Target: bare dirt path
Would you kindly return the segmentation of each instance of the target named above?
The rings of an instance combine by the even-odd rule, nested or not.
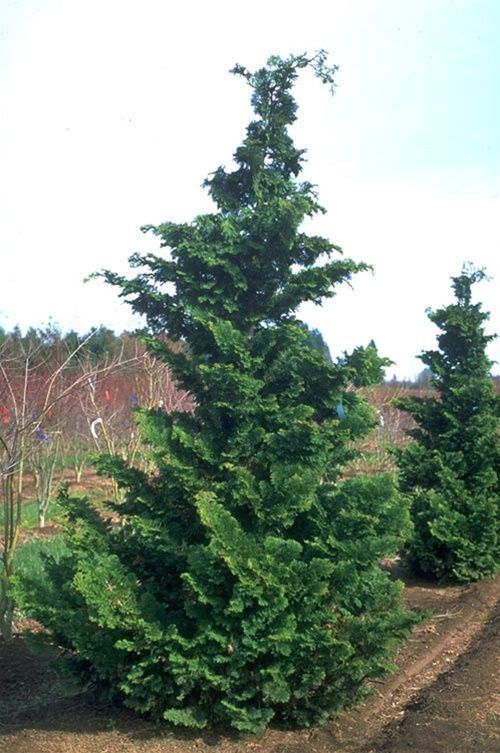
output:
[[[458,751],[462,753],[500,753],[500,610],[498,606],[467,652],[460,657],[450,672],[440,675],[430,687],[416,696],[406,709],[403,719],[387,726],[372,744],[371,750],[375,753],[447,753]]]
[[[500,700],[498,696],[498,661],[500,650],[498,629],[500,590],[500,578],[467,586],[442,587],[406,578],[405,601],[411,608],[432,613],[431,618],[418,626],[398,653],[396,674],[383,682],[372,683],[373,693],[367,702],[353,710],[341,713],[325,727],[315,730],[292,732],[273,729],[258,737],[222,736],[213,734],[181,733],[171,728],[160,728],[124,710],[96,704],[87,698],[75,695],[50,670],[47,657],[33,655],[21,636],[8,646],[0,644],[0,753],[168,753],[409,753],[500,753]]]

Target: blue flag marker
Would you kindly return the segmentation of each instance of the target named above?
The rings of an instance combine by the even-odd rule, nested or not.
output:
[[[345,409],[340,401],[336,406],[336,411],[338,416],[340,420],[344,420],[346,417]]]
[[[42,429],[37,429],[35,433],[35,434],[39,440],[44,441],[46,442],[51,440],[53,438],[48,435],[44,433]]]

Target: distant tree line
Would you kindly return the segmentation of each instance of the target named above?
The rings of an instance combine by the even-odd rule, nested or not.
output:
[[[64,331],[57,325],[50,324],[45,327],[38,327],[30,326],[23,332],[20,327],[16,326],[9,331],[0,325],[0,347],[12,354],[16,351],[31,352],[37,351],[39,360],[45,358],[51,353],[71,353],[77,350],[81,344],[85,343],[85,356],[90,358],[94,361],[107,358],[112,358],[126,350],[136,347],[137,339],[133,338],[133,333],[125,331],[118,334],[111,329],[101,324],[91,328],[82,334],[74,330]]]

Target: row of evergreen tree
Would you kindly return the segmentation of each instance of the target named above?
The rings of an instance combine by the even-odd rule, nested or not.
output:
[[[30,326],[23,332],[18,325],[10,330],[0,327],[0,357],[17,357],[22,359],[29,354],[31,363],[41,362],[48,357],[52,360],[59,355],[65,358],[85,344],[84,354],[94,362],[107,360],[111,360],[127,349],[133,334],[126,331],[119,334],[102,324],[94,327],[82,334],[75,330],[63,331],[59,325],[50,324],[45,327],[38,327]]]
[[[130,263],[140,271],[131,279],[104,270],[103,275],[148,322],[147,347],[170,366],[179,384],[195,397],[193,412],[137,411],[137,420],[156,470],[150,475],[128,466],[119,458],[101,458],[99,470],[112,476],[124,492],[124,502],[107,505],[114,516],[104,516],[86,499],[67,496],[66,555],[46,562],[46,578],[22,582],[18,596],[24,608],[46,626],[82,675],[134,710],[180,725],[199,728],[213,723],[255,732],[274,720],[308,726],[324,722],[334,711],[359,699],[365,692],[365,680],[387,673],[396,647],[416,621],[400,603],[401,584],[390,579],[379,562],[405,544],[416,567],[439,576],[463,580],[492,576],[499,567],[499,402],[492,389],[483,326],[486,316],[471,299],[471,288],[484,274],[468,267],[453,280],[456,302],[430,315],[441,331],[438,350],[424,354],[437,394],[399,402],[417,421],[411,445],[397,453],[400,487],[389,473],[347,479],[343,471],[355,454],[354,444],[374,427],[373,410],[354,387],[378,383],[387,364],[372,344],[332,362],[306,343],[308,335],[295,312],[304,301],[320,303],[367,266],[344,257],[336,244],[300,230],[303,220],[321,211],[313,185],[298,180],[305,153],[295,147],[287,129],[297,118],[292,89],[300,70],[308,68],[332,88],[335,71],[322,53],[270,59],[267,66],[253,73],[238,65],[233,71],[250,85],[255,116],[234,156],[235,169],[218,168],[205,182],[217,210],[184,224],[169,222],[150,228],[169,254],[133,256]],[[155,334],[164,332],[184,346],[174,351]]]

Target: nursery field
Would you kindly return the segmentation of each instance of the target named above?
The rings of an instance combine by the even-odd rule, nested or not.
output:
[[[126,753],[202,753],[216,750],[222,753],[398,753],[500,753],[500,698],[498,686],[500,647],[500,578],[467,585],[444,587],[411,577],[396,560],[386,563],[393,576],[405,582],[404,599],[408,607],[426,615],[397,653],[397,672],[386,680],[373,682],[369,699],[355,709],[339,713],[326,727],[298,732],[274,728],[259,736],[241,736],[221,730],[209,733],[187,732],[166,725],[162,728],[123,709],[101,704],[90,693],[68,684],[54,673],[51,663],[58,658],[57,648],[46,654],[34,650],[21,632],[26,627],[38,627],[17,616],[13,643],[0,645],[0,752],[5,753],[78,753],[122,751]],[[406,417],[391,406],[391,400],[402,391],[385,385],[367,395],[377,410],[381,421],[364,446],[362,459],[354,462],[347,475],[392,469],[392,459],[386,450],[387,444],[405,443]],[[45,528],[37,527],[36,477],[28,471],[23,485],[23,523],[17,556],[21,567],[30,567],[30,549],[57,537],[60,508],[56,502],[49,505]],[[61,481],[68,482],[72,492],[84,492],[96,498],[113,495],[112,483],[85,466],[78,481],[71,466],[54,474],[54,490]]]
[[[255,73],[238,64],[230,71],[250,87],[254,117],[228,171],[221,165],[203,182],[216,210],[187,223],[167,222],[141,229],[154,235],[168,255],[132,254],[132,279],[107,269],[97,273],[147,322],[142,339],[96,327],[83,337],[56,329],[0,332],[0,471],[2,500],[0,522],[0,753],[404,753],[500,753],[499,637],[498,515],[499,407],[486,348],[493,336],[483,330],[489,315],[472,301],[471,287],[487,276],[470,261],[452,281],[454,303],[426,313],[439,330],[438,349],[419,354],[425,368],[413,383],[381,382],[392,361],[379,353],[373,340],[333,360],[322,335],[297,318],[301,304],[319,304],[371,266],[346,257],[331,240],[301,231],[303,221],[323,212],[314,183],[298,180],[304,160],[287,129],[297,120],[297,103],[290,92],[305,68],[333,93],[337,68],[320,49],[313,55],[273,56]],[[62,678],[62,646],[76,653],[80,680]],[[108,699],[126,698],[130,711],[104,701],[96,686],[109,688]],[[433,582],[410,575],[401,551],[418,572],[433,573]],[[42,640],[48,627],[60,646]],[[67,538],[59,535],[66,506]],[[137,715],[147,711],[160,725]]]
[[[404,599],[408,606],[427,615],[398,652],[396,673],[386,680],[373,683],[368,701],[353,710],[342,712],[323,728],[301,731],[291,731],[272,728],[259,737],[228,735],[222,730],[209,733],[186,733],[167,726],[160,727],[122,709],[100,704],[89,694],[67,684],[52,671],[51,662],[58,657],[56,648],[49,654],[34,653],[23,636],[18,633],[10,645],[0,644],[0,750],[4,753],[110,753],[118,750],[128,753],[207,753],[215,750],[221,753],[401,753],[498,753],[500,749],[500,698],[498,685],[500,648],[500,578],[464,586],[442,587],[411,578],[404,573],[397,562],[387,563],[394,576],[405,580]]]

